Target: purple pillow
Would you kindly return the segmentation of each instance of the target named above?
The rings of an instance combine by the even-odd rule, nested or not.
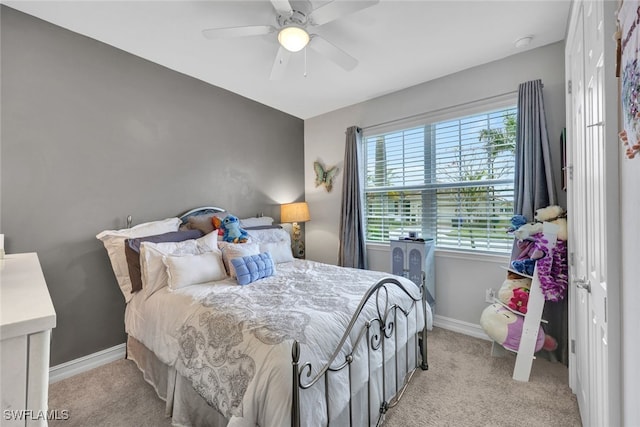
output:
[[[205,235],[201,230],[187,230],[183,231],[168,232],[163,234],[134,238],[125,240],[125,254],[127,262],[129,274],[132,286],[132,294],[142,289],[142,285],[140,261],[140,246],[142,242],[162,243],[165,242],[179,242],[187,240],[196,239]]]

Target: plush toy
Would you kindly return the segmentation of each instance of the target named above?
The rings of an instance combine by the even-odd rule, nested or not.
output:
[[[233,215],[227,215],[223,220],[215,216],[213,218],[213,222],[215,227],[220,230],[223,230],[222,240],[227,242],[236,243],[245,243],[248,239],[248,234],[245,230],[241,228],[239,223],[239,219]]]
[[[514,232],[519,229],[522,225],[524,225],[528,222],[526,218],[522,215],[516,215],[511,218],[511,227],[507,229],[507,232]]]
[[[548,249],[544,243],[546,241],[542,238],[543,226],[543,222],[550,222],[559,226],[557,237],[557,241],[566,241],[567,237],[567,229],[566,212],[560,206],[552,205],[545,208],[537,209],[534,216],[536,222],[523,224],[514,231],[514,235],[517,240],[517,246],[520,252],[514,258],[511,264],[511,268],[518,272],[529,276],[533,275],[535,265],[537,260],[544,259],[548,253]]]
[[[532,259],[517,259],[512,261],[511,262],[511,268],[520,273],[529,276],[533,276],[536,260]]]
[[[543,223],[533,222],[535,223],[528,223],[524,224],[514,231],[514,236],[517,240],[521,241],[528,240],[532,240],[533,236],[543,231]]]
[[[529,288],[517,288],[513,290],[513,296],[507,305],[511,309],[519,312],[525,314],[527,313],[527,307],[529,296]]]
[[[526,277],[513,271],[508,270],[507,273],[507,279],[513,280],[514,279],[525,279]]]
[[[559,226],[559,229],[557,235],[558,240],[566,241],[568,236],[567,231],[567,226],[566,211],[561,207],[556,205],[552,205],[547,207],[536,210],[534,215],[535,221],[542,222],[550,222],[555,224]]]
[[[514,291],[517,289],[530,289],[531,285],[531,279],[527,278],[508,272],[508,277],[503,283],[497,293],[499,299],[503,304],[508,305],[511,301],[514,296]]]
[[[534,219],[536,222],[551,221],[560,217],[564,217],[565,213],[563,208],[557,205],[551,205],[544,208],[537,209],[534,214]]]
[[[567,220],[566,218],[559,218],[551,222],[558,224],[559,228],[557,235],[557,239],[562,241],[566,241],[568,237]]]
[[[518,351],[522,334],[524,321],[524,317],[513,312],[499,303],[494,303],[486,308],[483,312],[480,319],[480,324],[490,338],[500,344],[505,348],[512,351]],[[552,351],[557,348],[557,341],[551,336],[545,334],[543,329],[539,326],[536,343],[535,351],[545,350]]]

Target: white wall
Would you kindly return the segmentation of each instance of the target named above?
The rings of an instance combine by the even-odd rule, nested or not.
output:
[[[368,101],[305,120],[305,191],[311,214],[311,221],[306,224],[306,251],[308,259],[336,264],[339,240],[338,236],[342,175],[338,175],[332,192],[328,193],[321,187],[315,188],[313,162],[320,159],[326,166],[342,165],[346,127],[354,125],[365,127],[511,92],[516,92],[520,83],[536,79],[543,80],[546,114],[554,164],[554,171],[558,179],[561,175],[559,135],[565,124],[564,77],[564,44],[559,42],[470,69]],[[478,324],[481,311],[485,308],[484,293],[487,287],[498,288],[506,276],[497,264],[506,264],[507,257],[487,257],[436,251],[436,314],[463,323]],[[369,260],[371,269],[389,271],[388,248],[370,247]],[[559,189],[560,204],[566,207],[566,194]]]
[[[626,426],[634,426],[640,424],[640,405],[637,404],[640,398],[640,365],[638,361],[640,354],[640,341],[638,337],[638,326],[640,319],[637,303],[640,299],[640,284],[638,262],[638,254],[640,254],[640,227],[638,223],[638,215],[640,211],[640,193],[637,188],[637,184],[640,180],[640,158],[628,159],[621,154],[621,186],[620,190],[622,235],[621,250],[622,257],[621,288],[622,329],[621,336],[623,368],[623,419]]]

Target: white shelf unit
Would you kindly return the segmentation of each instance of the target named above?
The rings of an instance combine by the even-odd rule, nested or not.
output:
[[[516,361],[513,374],[513,379],[519,381],[528,382],[532,365],[534,358],[535,348],[545,302],[541,289],[538,275],[537,266],[534,269],[527,308],[527,312],[524,318],[523,329],[516,357]],[[559,227],[555,223],[543,222],[543,233],[544,237],[549,243],[549,248],[556,245]]]

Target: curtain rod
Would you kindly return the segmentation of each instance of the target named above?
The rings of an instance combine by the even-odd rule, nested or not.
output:
[[[409,120],[423,116],[429,114],[433,114],[479,102],[486,101],[498,98],[509,95],[517,94],[519,90],[515,90],[500,94],[474,100],[454,105],[433,110],[416,114],[410,116],[399,118],[376,124],[362,127],[360,128],[364,131],[369,129],[387,125],[400,121]]]

